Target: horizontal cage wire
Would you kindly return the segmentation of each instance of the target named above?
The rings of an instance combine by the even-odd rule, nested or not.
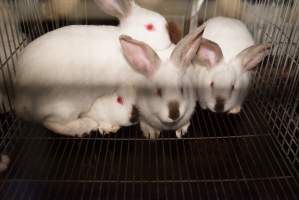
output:
[[[249,28],[257,43],[270,43],[272,46],[267,56],[254,72],[254,78],[251,89],[240,114],[232,115],[215,113],[196,107],[187,135],[177,139],[173,131],[162,132],[160,138],[153,140],[144,138],[139,125],[123,128],[116,133],[102,136],[98,131],[81,138],[58,135],[46,129],[40,125],[18,119],[14,112],[14,80],[17,72],[15,68],[19,55],[29,43],[47,32],[69,25],[118,25],[118,21],[99,10],[93,0],[0,0],[0,149],[0,199],[168,199],[299,199],[299,53],[299,0],[204,0],[198,13],[194,14],[194,9],[201,0],[135,0],[140,4],[165,16],[168,20],[176,22],[185,34],[196,26],[215,16],[233,17],[242,20]],[[7,169],[1,173],[1,166],[4,161],[8,163]]]

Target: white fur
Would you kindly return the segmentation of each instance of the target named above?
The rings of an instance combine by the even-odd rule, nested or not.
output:
[[[203,37],[217,43],[221,49],[224,57],[222,61],[216,66],[209,68],[205,66],[197,65],[194,69],[193,78],[195,86],[197,89],[197,96],[200,106],[205,109],[207,108],[212,111],[215,111],[216,98],[219,97],[225,99],[224,111],[229,111],[233,109],[240,108],[247,94],[251,79],[251,71],[242,70],[242,67],[239,61],[235,58],[240,52],[250,46],[254,45],[254,41],[247,27],[240,21],[235,19],[222,17],[217,17],[211,19],[206,22],[206,26]],[[210,87],[211,82],[214,82],[214,88]],[[231,91],[233,84],[235,89]]]
[[[26,47],[18,62],[16,84],[16,100],[15,102],[17,115],[25,119],[41,122],[48,128],[56,132],[67,135],[81,135],[97,128],[98,124],[95,120],[83,116],[90,111],[91,106],[100,97],[113,94],[119,86],[135,85],[139,82],[148,81],[144,77],[133,70],[129,66],[121,52],[119,41],[120,34],[127,34],[132,37],[146,42],[155,49],[164,49],[169,47],[171,43],[166,28],[166,20],[160,15],[154,12],[141,8],[133,2],[131,11],[127,17],[120,19],[120,27],[106,26],[70,26],[58,29],[42,36],[31,43]],[[152,23],[155,27],[155,31],[149,33],[145,27],[148,23]],[[78,127],[85,126],[78,131]]]
[[[128,35],[137,40],[142,41],[146,43],[154,49],[157,50],[162,50],[168,48],[171,44],[168,31],[167,30],[167,23],[166,19],[157,13],[140,7],[133,2],[132,5],[132,13],[126,18],[121,21],[120,28],[120,33],[124,35]],[[146,30],[146,24],[154,24],[154,31],[150,31]]]
[[[189,79],[190,75],[186,72],[174,64],[170,58],[169,60],[170,54],[174,49],[174,45],[169,49],[164,51],[160,51],[159,54],[163,61],[158,71],[153,75],[152,81],[144,82],[144,84],[138,93],[137,104],[140,114],[141,129],[146,137],[151,139],[159,137],[161,130],[177,130],[177,137],[180,137],[186,133],[189,125],[189,122],[194,110],[196,99],[191,80]],[[169,118],[169,111],[168,104],[172,101],[177,101],[179,104],[179,109],[180,115],[179,119],[175,121]],[[162,92],[162,97],[158,96],[156,93],[157,88],[161,88]],[[182,131],[182,127],[188,124],[188,126]],[[181,88],[185,91],[181,95]]]
[[[89,112],[83,116],[93,119],[98,123],[99,127],[99,131],[102,133],[116,132],[121,126],[129,126],[133,124],[130,120],[133,108],[136,102],[136,93],[134,88],[130,86],[122,87],[112,94],[101,98],[98,98],[92,106]],[[119,103],[118,100],[119,97],[121,97],[124,103]]]
[[[298,49],[296,46],[296,42],[299,38],[299,32],[294,30],[298,29],[299,5],[299,1],[293,1],[293,6],[291,2],[283,1],[254,1],[252,2],[240,0],[218,0],[217,5],[217,12],[224,16],[228,16],[233,17],[244,20],[245,23],[250,26],[250,29],[253,30],[255,40],[261,42],[273,42],[275,45],[270,53],[274,56],[277,55],[284,55],[287,51],[290,57],[298,55]]]
[[[162,61],[159,68],[152,76],[151,81],[145,82],[138,91],[137,103],[140,113],[140,126],[145,136],[149,138],[155,138],[159,136],[161,130],[176,130],[176,136],[180,138],[186,133],[190,124],[190,119],[194,111],[196,100],[194,89],[190,78],[193,73],[191,60],[195,57],[199,47],[204,26],[201,26],[186,36],[175,46],[173,45],[171,48],[164,51],[158,51],[159,55]],[[168,106],[173,102],[177,102],[179,113],[175,118],[171,117],[171,106]],[[157,95],[157,88],[160,88],[162,95]]]

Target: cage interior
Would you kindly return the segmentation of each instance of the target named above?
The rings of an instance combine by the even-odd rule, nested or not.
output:
[[[140,4],[159,12],[171,20],[177,22],[185,33],[210,17],[221,15],[239,18],[247,24],[257,42],[268,42],[273,44],[271,51],[256,71],[253,86],[241,113],[237,115],[216,114],[197,107],[187,135],[177,140],[173,132],[163,132],[160,138],[154,140],[144,139],[138,125],[122,129],[115,134],[104,136],[97,132],[82,138],[61,136],[53,133],[37,124],[19,120],[14,114],[12,101],[14,94],[13,88],[14,68],[18,55],[29,42],[49,31],[69,24],[98,24],[117,25],[117,21],[102,13],[91,0],[74,0],[63,6],[54,0],[44,1],[27,0],[23,1],[0,0],[1,21],[0,44],[1,77],[3,81],[0,90],[6,94],[2,101],[0,119],[0,149],[2,153],[9,156],[10,162],[7,169],[0,173],[0,199],[163,199],[248,199],[298,199],[299,193],[298,177],[299,173],[299,89],[298,85],[299,77],[299,40],[298,1],[238,1],[206,0],[195,16],[193,11],[198,1],[169,0],[165,1],[155,1],[139,0]],[[67,9],[60,9],[67,5]]]

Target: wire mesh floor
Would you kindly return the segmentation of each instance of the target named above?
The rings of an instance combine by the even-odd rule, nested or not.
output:
[[[137,126],[121,130],[118,134],[102,137],[97,132],[85,138],[69,138],[56,135],[42,128],[16,120],[12,117],[4,120],[1,140],[6,144],[5,150],[11,156],[11,164],[8,170],[0,176],[0,193],[1,199],[158,199],[290,199],[298,199],[299,195],[298,181],[292,169],[288,164],[279,150],[273,138],[269,133],[266,124],[261,115],[252,104],[248,103],[242,113],[236,116],[217,115],[204,111],[198,111],[192,120],[192,125],[187,136],[181,139],[174,138],[174,133],[163,133],[160,139],[151,141],[143,138]],[[12,122],[14,126],[9,126]]]

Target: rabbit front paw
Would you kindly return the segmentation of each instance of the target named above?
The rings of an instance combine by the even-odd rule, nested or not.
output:
[[[140,126],[142,131],[145,138],[150,139],[155,139],[159,137],[160,135],[160,131],[155,129],[148,125],[142,122],[140,122]]]
[[[190,123],[189,121],[186,125],[181,128],[177,130],[176,131],[176,136],[177,138],[181,138],[188,133],[188,129],[190,125]]]
[[[104,135],[106,135],[112,133],[116,133],[121,127],[118,125],[113,125],[108,123],[102,122],[98,128],[99,132]]]
[[[239,114],[241,111],[241,106],[237,106],[235,107],[228,112],[230,114]]]

